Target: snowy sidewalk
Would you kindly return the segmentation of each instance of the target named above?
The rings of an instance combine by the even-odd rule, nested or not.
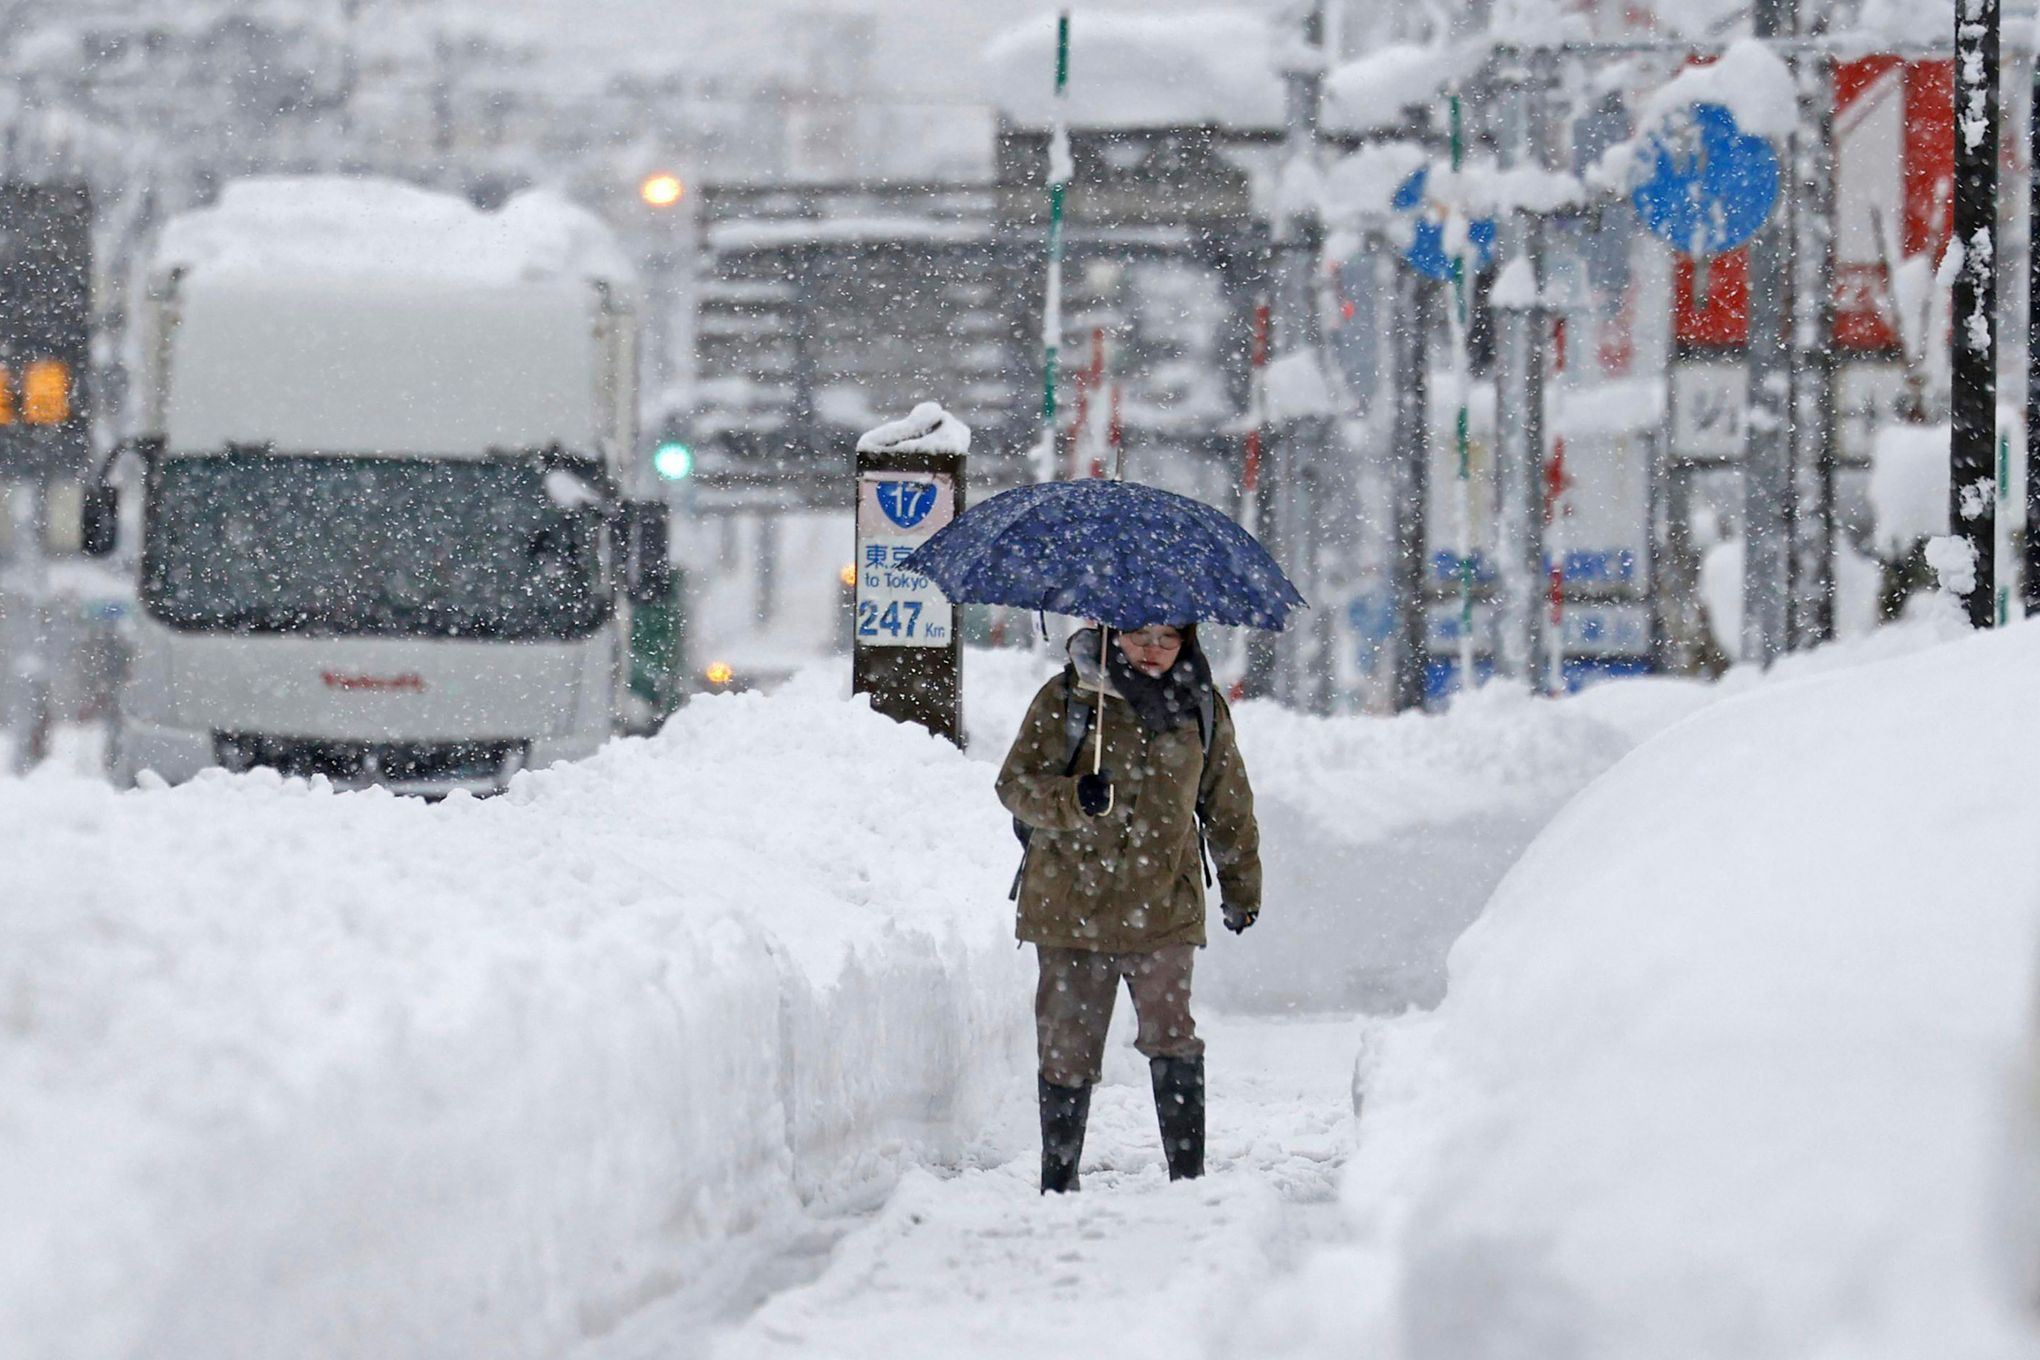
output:
[[[1116,1028],[1104,1083],[1095,1092],[1080,1194],[1046,1199],[1037,1194],[1038,1145],[1032,1089],[1016,1090],[985,1140],[956,1173],[910,1172],[875,1218],[842,1238],[816,1280],[773,1297],[709,1349],[716,1360],[1014,1357],[1092,1353],[1108,1343],[1116,1360],[1199,1356],[1255,1284],[1291,1263],[1299,1247],[1338,1228],[1335,1194],[1339,1166],[1351,1145],[1350,1071],[1367,1020],[1217,1019],[1204,1024],[1210,1045],[1209,1174],[1199,1182],[1171,1185],[1164,1176],[1146,1067]]]

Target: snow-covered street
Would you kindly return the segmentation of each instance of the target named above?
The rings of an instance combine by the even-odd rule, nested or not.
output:
[[[1338,1174],[1351,1148],[1351,1060],[1368,1020],[1215,1018],[1206,1023],[1212,1093],[1209,1172],[1201,1182],[1170,1184],[1163,1173],[1145,1064],[1116,1031],[1105,1083],[1095,1097],[1081,1194],[1043,1198],[1038,1192],[1038,1135],[1031,1087],[1016,1083],[994,1122],[956,1164],[913,1169],[873,1217],[845,1222],[817,1277],[776,1292],[753,1313],[702,1338],[692,1311],[651,1309],[617,1334],[576,1353],[575,1360],[669,1360],[684,1356],[828,1360],[972,1356],[994,1359],[1086,1353],[1108,1341],[1115,1358],[1146,1360],[1202,1354],[1210,1338],[1224,1333],[1251,1292],[1298,1261],[1309,1245],[1343,1233],[1336,1202]]]
[[[1032,958],[1011,943],[1011,835],[989,794],[991,738],[972,756],[870,714],[821,672],[768,699],[745,695],[691,707],[662,734],[520,782],[504,799],[431,805],[248,774],[123,794],[57,769],[0,785],[0,817],[33,830],[6,861],[0,937],[0,1144],[0,1320],[28,1360],[155,1355],[429,1357],[483,1353],[597,1360],[1030,1356],[1109,1342],[1118,1356],[1340,1356],[1355,1337],[1392,1360],[1462,1360],[1529,1334],[1532,1357],[1725,1354],[1790,1360],[1800,1337],[1855,1340],[1852,1354],[2017,1357],[2032,1339],[2008,1302],[2032,1252],[2031,1014],[2040,878],[2023,770],[2040,752],[2029,683],[2040,631],[1973,639],[1930,618],[1714,688],[1643,683],[1543,705],[1497,691],[1437,716],[1316,721],[1249,704],[1240,720],[1269,812],[1270,917],[1199,956],[1211,1058],[1211,1174],[1194,1184],[1164,1179],[1148,1075],[1119,1006],[1076,1197],[1041,1198],[1027,1017]],[[1043,660],[977,656],[974,724],[1009,727]],[[1780,840],[1815,805],[1822,830]]]
[[[0,36],[0,1360],[2040,1360],[2040,0],[11,0]]]

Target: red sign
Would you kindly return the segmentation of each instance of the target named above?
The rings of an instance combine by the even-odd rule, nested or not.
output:
[[[326,688],[347,691],[394,692],[423,693],[426,687],[423,677],[415,672],[406,672],[391,676],[378,676],[366,674],[351,674],[328,670],[320,674]]]

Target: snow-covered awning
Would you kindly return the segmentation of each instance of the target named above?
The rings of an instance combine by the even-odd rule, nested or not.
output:
[[[1262,131],[1283,129],[1286,116],[1284,69],[1297,55],[1276,17],[1258,9],[1216,8],[1140,14],[1077,10],[1071,15],[1069,83],[1064,114],[1071,128],[1094,130],[1206,126]],[[1435,100],[1446,85],[1471,73],[1484,57],[1485,47],[1473,45],[1395,45],[1329,71],[1321,122],[1328,131],[1360,133],[1398,125],[1406,106]],[[1021,127],[1046,128],[1054,116],[1055,17],[1045,13],[995,38],[985,50],[986,83],[993,103],[1007,120]]]
[[[983,223],[933,220],[900,215],[873,215],[835,218],[802,218],[716,223],[707,232],[709,247],[721,251],[773,249],[812,244],[856,244],[892,241],[912,241],[936,244],[959,244],[990,239],[991,227]]]
[[[1078,10],[1071,15],[1069,80],[1065,115],[1071,127],[1093,129],[1218,125],[1269,130],[1283,126],[1285,92],[1273,65],[1271,25],[1267,14],[1236,8],[1136,14]],[[1046,12],[994,39],[985,49],[985,77],[992,101],[1004,117],[1019,126],[1045,128],[1053,121],[1056,17]]]

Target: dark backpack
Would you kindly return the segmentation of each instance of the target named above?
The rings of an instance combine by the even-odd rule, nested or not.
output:
[[[1077,702],[1073,671],[1066,668],[1062,674],[1066,755],[1063,770],[1065,777],[1076,773],[1083,745],[1090,734],[1097,707],[1094,702]],[[1215,724],[1215,700],[1213,687],[1205,686],[1199,690],[1198,720],[1204,761],[1208,765]],[[1034,829],[1016,816],[1013,820],[1014,833],[1021,844],[1023,853],[1009,892],[1009,900],[1017,900]],[[1201,796],[1197,805],[1200,862],[1203,866],[1205,885],[1210,886],[1213,881],[1203,829],[1205,810]]]

